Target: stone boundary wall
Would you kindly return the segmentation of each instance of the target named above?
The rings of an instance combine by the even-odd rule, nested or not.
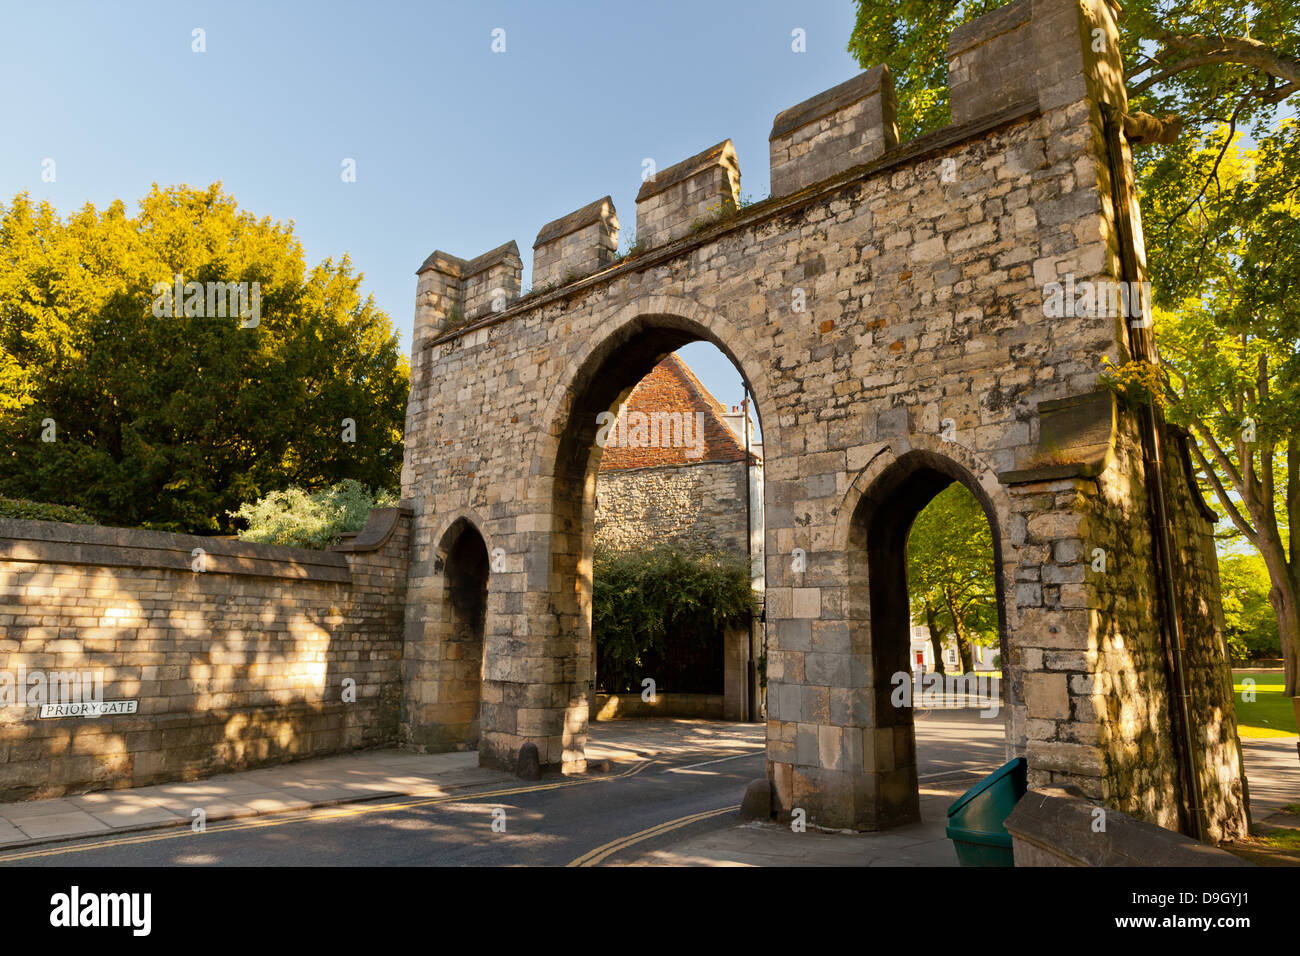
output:
[[[365,529],[330,551],[315,551],[196,536],[38,521],[0,519],[0,673],[17,685],[20,668],[29,678],[13,690],[30,694],[30,674],[55,672],[102,672],[104,700],[139,700],[137,713],[90,717],[40,718],[38,706],[0,706],[0,799],[13,800],[157,783],[394,742],[397,738],[410,512],[403,508],[373,509]],[[343,699],[346,679],[355,680],[355,703]]]
[[[683,548],[746,556],[745,486],[748,469],[744,461],[703,463],[694,465],[599,472],[597,479],[596,543],[617,550],[633,550],[659,543],[670,543]]]

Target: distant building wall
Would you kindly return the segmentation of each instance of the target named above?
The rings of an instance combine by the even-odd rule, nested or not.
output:
[[[597,514],[595,535],[597,545],[616,550],[635,550],[659,543],[673,544],[686,550],[717,552],[742,556],[746,554],[745,515],[746,466],[742,460],[679,466],[600,472],[597,479]]]

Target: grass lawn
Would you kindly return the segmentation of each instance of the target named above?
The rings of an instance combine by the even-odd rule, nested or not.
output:
[[[1284,686],[1282,673],[1257,673],[1245,674],[1234,670],[1234,687],[1239,735],[1253,738],[1296,736],[1297,729],[1292,701],[1283,695]],[[1247,702],[1242,699],[1243,679],[1254,679],[1255,702]]]

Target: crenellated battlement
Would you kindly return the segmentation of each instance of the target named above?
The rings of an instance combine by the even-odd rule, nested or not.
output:
[[[952,125],[930,136],[944,142],[997,116],[1050,110],[1087,98],[1125,109],[1113,0],[1017,0],[955,29],[947,46]],[[768,140],[772,199],[790,196],[858,167],[869,168],[910,147],[899,140],[893,77],[883,63],[777,114]],[[739,206],[740,167],[732,141],[727,140],[645,178],[636,197],[635,255],[687,238],[705,225],[733,218]],[[509,308],[520,296],[521,259],[514,241],[468,261],[437,251],[419,269],[415,343]],[[534,244],[533,291],[553,290],[601,271],[618,262],[619,223],[612,199],[607,196],[543,225]]]
[[[596,271],[613,262],[617,254],[619,223],[611,196],[606,196],[574,212],[548,223],[540,230],[534,243],[533,288],[541,288],[563,284]]]
[[[414,341],[440,333],[444,325],[453,326],[480,318],[493,311],[502,311],[509,302],[518,299],[521,285],[522,263],[517,245],[513,240],[468,261],[436,249],[417,270],[418,277]]]
[[[715,215],[719,216],[731,213],[738,207],[740,172],[733,142],[729,139],[655,174],[644,181],[637,195],[637,250],[653,248],[689,235],[697,223]]]
[[[878,159],[898,144],[899,137],[896,120],[896,104],[892,76],[887,66],[880,65],[778,114],[769,137],[772,197],[787,195],[855,166]]]

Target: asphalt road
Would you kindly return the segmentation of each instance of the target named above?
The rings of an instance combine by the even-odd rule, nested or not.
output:
[[[748,782],[764,775],[762,747],[743,752],[701,751],[614,765],[609,772],[576,778],[549,775],[539,782],[475,788],[438,798],[394,798],[216,823],[200,834],[183,827],[87,839],[0,854],[0,866],[311,866],[543,866],[620,864],[702,833],[734,825],[737,806]],[[1000,725],[992,736],[988,722],[950,713],[917,714],[919,773],[923,780],[963,767],[991,767],[1001,763]]]

